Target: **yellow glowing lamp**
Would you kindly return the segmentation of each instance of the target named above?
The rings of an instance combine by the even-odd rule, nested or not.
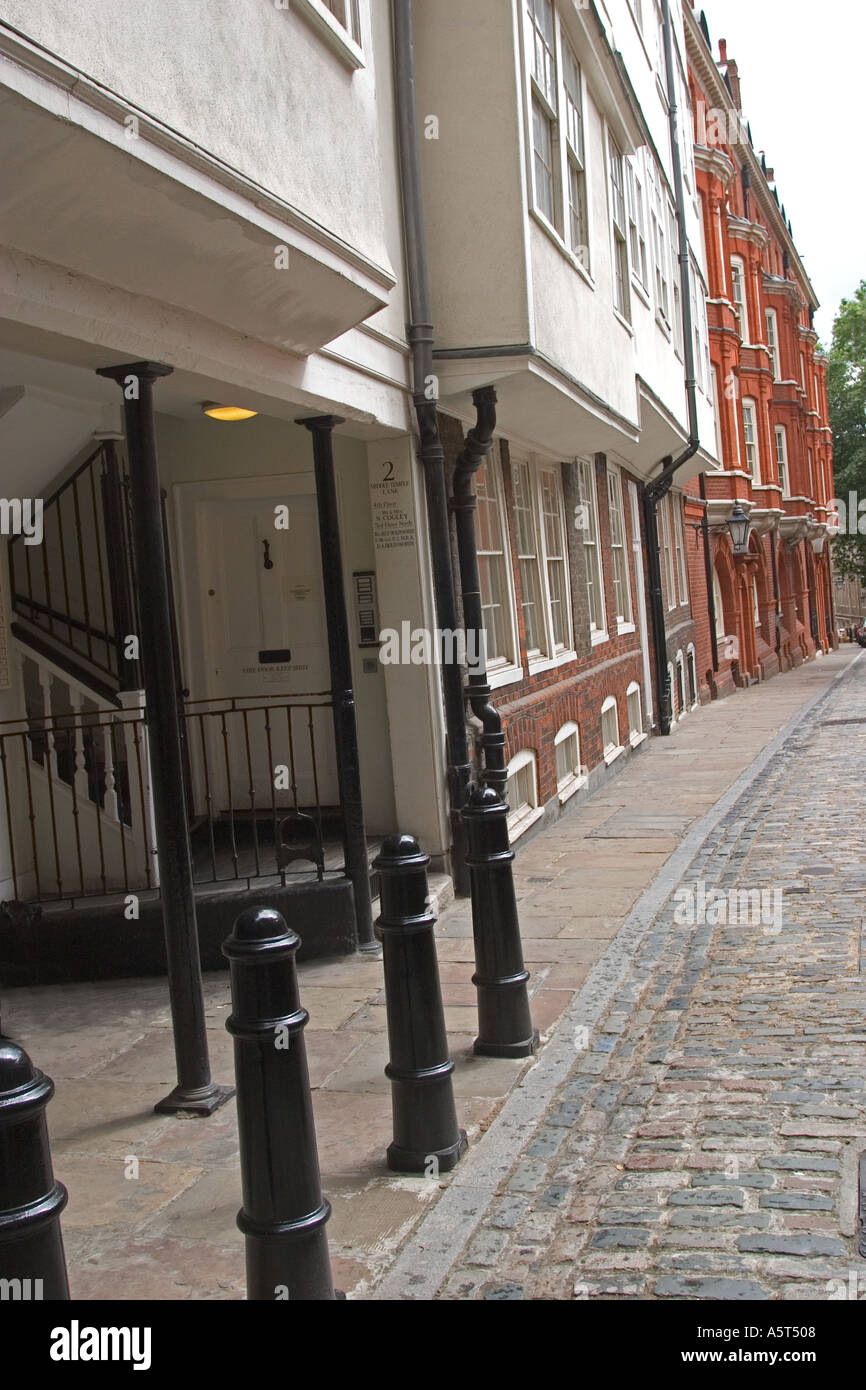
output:
[[[244,420],[255,416],[259,413],[253,410],[238,406],[225,405],[214,402],[205,402],[202,406],[203,413],[212,418],[223,421],[235,421]]]

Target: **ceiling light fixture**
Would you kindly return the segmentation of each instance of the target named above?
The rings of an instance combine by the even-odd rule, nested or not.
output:
[[[244,420],[256,416],[259,412],[238,406],[225,405],[214,402],[204,402],[201,407],[204,414],[211,418],[223,421],[233,421]]]

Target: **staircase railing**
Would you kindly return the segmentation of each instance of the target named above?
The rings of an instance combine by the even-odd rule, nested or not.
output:
[[[55,902],[145,890],[158,886],[145,715],[137,693],[105,701],[59,666],[35,655],[21,655],[26,716],[0,723],[0,802],[8,823],[12,896],[21,901]]]
[[[38,648],[81,680],[93,675],[96,689],[131,690],[140,687],[139,665],[124,656],[124,638],[138,631],[135,590],[132,578],[128,486],[115,439],[101,440],[43,503],[43,537],[41,547],[28,546],[23,535],[10,539],[9,554],[13,612],[27,627],[19,626],[16,634],[25,641],[33,637]]]

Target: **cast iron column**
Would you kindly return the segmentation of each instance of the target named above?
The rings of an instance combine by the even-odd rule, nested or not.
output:
[[[33,1065],[26,1053],[15,1042],[0,1040],[0,1280],[15,1281],[13,1296],[29,1300],[69,1300],[69,1291],[59,1216],[68,1201],[65,1187],[54,1179],[44,1110],[54,1093],[54,1083]]]
[[[303,1034],[309,1016],[300,1003],[294,955],[301,941],[275,909],[253,906],[240,915],[222,949],[230,964],[232,1012],[225,1025],[234,1039],[240,1159],[244,1202],[237,1222],[246,1239],[247,1299],[264,1301],[335,1300],[325,1226],[331,1207],[322,1196],[308,1071]]]
[[[333,428],[344,421],[339,416],[322,416],[296,420],[312,433],[331,680],[337,766],[342,806],[346,871],[353,885],[358,943],[362,950],[377,950],[373,929],[370,875],[362,797],[348,619],[345,599],[332,441]]]
[[[140,647],[144,672],[150,772],[153,794],[162,904],[178,1086],[154,1107],[158,1112],[210,1114],[234,1094],[232,1087],[217,1086],[211,1079],[206,1033],[180,729],[181,713],[175,674],[174,650],[153,412],[153,382],[174,370],[165,364],[143,361],[98,370],[98,374],[117,381],[123,393],[130,483],[134,564],[140,619]]]
[[[427,871],[430,860],[410,835],[388,836],[374,864],[381,877],[381,913],[375,931],[382,942],[390,1062],[385,1069],[392,1086],[393,1140],[387,1151],[388,1168],[398,1172],[421,1173],[433,1178],[454,1168],[467,1147],[466,1133],[458,1127],[452,1081],[454,1064],[449,1055],[434,934],[435,916],[429,909]]]

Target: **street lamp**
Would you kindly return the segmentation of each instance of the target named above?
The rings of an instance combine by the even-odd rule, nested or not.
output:
[[[737,501],[731,514],[728,518],[726,523],[732,539],[734,555],[743,555],[748,553],[751,524],[739,501]]]

